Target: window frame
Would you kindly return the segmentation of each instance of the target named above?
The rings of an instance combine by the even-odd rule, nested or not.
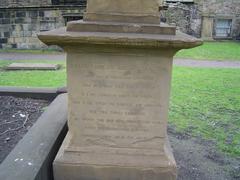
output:
[[[214,18],[213,33],[213,38],[216,39],[232,39],[233,37],[233,18],[231,17],[226,17],[218,16]],[[230,31],[229,36],[223,37],[225,36],[217,36],[217,32],[216,34],[217,29],[217,25],[218,21],[222,21],[220,20],[230,21],[230,28],[229,26]]]

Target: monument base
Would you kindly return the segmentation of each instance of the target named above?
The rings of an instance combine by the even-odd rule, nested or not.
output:
[[[63,143],[53,163],[54,175],[54,180],[175,180],[177,175],[176,163],[173,156],[169,143],[168,139],[166,138],[163,151],[150,149],[148,150],[125,149],[117,148],[118,149],[107,148],[104,150],[100,148],[96,147],[92,147],[92,152],[87,148],[75,148],[70,146],[70,134],[68,134]],[[110,151],[114,149],[115,154]]]
[[[137,15],[133,16],[132,14],[125,14],[127,15],[119,14],[115,14],[111,13],[111,15],[107,14],[99,13],[85,13],[84,20],[85,21],[98,21],[115,22],[123,22],[140,23],[144,23],[159,24],[160,22],[160,18],[159,16],[149,15],[150,14],[142,15]]]
[[[86,13],[83,21],[72,22],[68,23],[67,28],[62,28],[38,35],[39,39],[49,45],[59,45],[67,52],[68,118],[69,132],[58,153],[53,164],[54,180],[176,180],[177,172],[176,165],[166,133],[167,125],[173,56],[179,49],[190,48],[200,45],[201,41],[176,31],[176,27],[160,24],[159,6],[163,0],[150,0],[146,1],[138,0],[120,0],[116,1],[110,0],[88,0]]]

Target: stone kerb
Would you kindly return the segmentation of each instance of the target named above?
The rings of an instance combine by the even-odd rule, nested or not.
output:
[[[47,109],[40,117],[34,125],[24,137],[16,146],[9,155],[5,159],[0,166],[0,179],[3,180],[53,180],[52,163],[59,148],[67,132],[67,128],[66,124],[67,118],[67,94],[62,94],[57,97],[50,105]]]

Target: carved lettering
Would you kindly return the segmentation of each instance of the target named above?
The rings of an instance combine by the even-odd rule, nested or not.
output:
[[[151,139],[156,136],[156,132],[161,132],[161,122],[160,112],[162,107],[159,96],[160,86],[157,80],[158,67],[153,64],[148,64],[144,67],[136,64],[137,68],[127,64],[121,64],[118,66],[114,66],[110,63],[95,64],[91,63],[82,63],[80,66],[78,63],[70,65],[78,74],[77,79],[80,85],[80,91],[75,94],[79,98],[70,97],[71,101],[80,111],[71,116],[78,116],[81,129],[80,131],[82,138],[86,140],[86,144],[107,144],[113,146],[136,146],[139,144],[144,143],[146,139]]]

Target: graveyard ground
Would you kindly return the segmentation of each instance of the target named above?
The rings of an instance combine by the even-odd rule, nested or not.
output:
[[[240,158],[234,158],[222,153],[217,150],[214,142],[209,140],[205,140],[200,137],[194,137],[184,132],[180,133],[176,132],[173,126],[169,124],[168,130],[168,134],[170,142],[178,168],[178,176],[177,180],[240,180],[240,163],[239,165]]]
[[[170,123],[176,126],[176,130],[180,132],[184,132],[198,137],[202,137],[206,139],[214,140],[219,150],[236,156],[240,156],[240,96],[239,89],[240,91],[240,76],[239,69],[201,68],[174,67],[172,86],[170,112]]]
[[[172,125],[176,127],[176,132],[184,132],[197,137],[202,137],[206,139],[213,140],[220,151],[227,153],[234,156],[240,156],[240,134],[239,130],[240,124],[240,97],[239,93],[240,85],[240,76],[239,69],[217,68],[201,68],[179,67],[174,66],[173,77],[169,120]],[[65,86],[66,80],[66,66],[64,61],[44,61],[47,63],[60,63],[63,67],[57,71],[5,71],[4,66],[14,61],[0,61],[0,86],[12,86],[35,87],[58,87]]]
[[[230,179],[228,180],[240,179],[240,107],[240,96],[239,92],[240,86],[240,77],[239,68],[234,69],[228,68],[204,68],[182,67],[174,66],[173,74],[171,98],[168,133],[177,163],[179,166],[179,175],[178,180],[207,180],[213,179],[219,180]],[[46,87],[60,87],[65,85],[66,81],[66,68],[65,61],[49,60],[32,60],[31,63],[37,62],[46,63],[61,64],[61,69],[57,71],[5,71],[4,66],[14,62],[30,62],[27,60],[16,61],[12,60],[0,60],[0,86]],[[206,43],[199,49],[188,50],[177,55],[179,57],[195,56],[200,59],[201,53],[205,52],[204,57],[220,60],[219,55],[227,60],[240,60],[240,45],[236,43],[223,42],[220,46],[227,49],[222,49],[225,53],[220,52],[213,47],[210,47],[212,43]],[[229,53],[228,44],[231,49],[231,53]],[[209,50],[214,53],[208,53]],[[40,53],[36,51],[32,53]]]
[[[183,58],[201,60],[216,60],[221,61],[225,60],[232,61],[239,61],[240,59],[240,42],[235,42],[227,41],[225,42],[203,42],[205,43],[201,46],[191,49],[186,50],[182,50],[176,54],[175,58]]]
[[[177,180],[235,180],[240,178],[240,170],[239,159],[231,157],[217,151],[214,141],[205,140],[200,137],[193,137],[189,134],[185,132],[177,132],[173,125],[169,125],[168,129],[168,133],[171,144],[178,167],[178,176]],[[0,137],[0,163],[14,147],[36,120],[49,103],[49,102],[41,100],[27,99],[8,97],[0,97],[0,111],[1,115],[0,119],[1,125],[0,131],[2,135]],[[5,122],[6,118],[9,121]],[[11,131],[7,128],[13,129]]]
[[[4,159],[11,151],[22,137],[26,134],[29,128],[33,125],[44,110],[44,109],[49,103],[48,101],[44,100],[24,98],[19,98],[8,96],[0,96],[0,164]]]
[[[59,61],[46,61],[43,60],[39,61],[31,61],[31,63],[43,63],[60,64],[62,67],[57,71],[5,71],[4,68],[7,65],[14,62],[30,62],[28,61],[0,61],[0,86],[13,86],[34,87],[60,87],[64,85],[66,81],[66,68],[65,62]]]
[[[183,59],[184,58],[188,59],[203,60],[227,61],[239,61],[240,59],[240,42],[228,41],[219,42],[213,41],[215,42],[206,42],[201,46],[195,48],[184,50],[182,50],[176,54],[175,58],[179,58]],[[0,53],[22,53],[41,54],[61,54],[60,50],[49,49],[43,50],[28,50],[8,49],[0,49]]]

